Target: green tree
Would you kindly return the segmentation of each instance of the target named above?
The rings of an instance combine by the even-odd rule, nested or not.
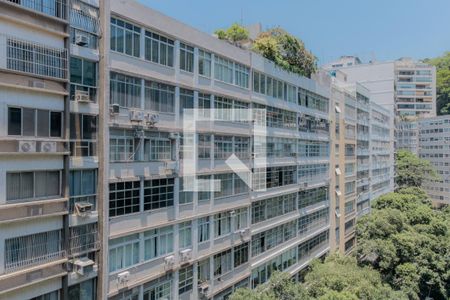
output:
[[[436,58],[430,59],[425,59],[424,62],[428,63],[436,67],[436,81],[437,97],[437,101],[436,106],[438,114],[450,114],[450,52],[446,52],[441,56]]]
[[[396,157],[397,168],[396,173],[396,181],[397,185],[401,188],[406,187],[421,187],[423,182],[427,179],[435,180],[439,179],[439,178],[435,170],[429,161],[421,159],[411,152],[406,150],[398,150]]]
[[[253,290],[247,289],[241,289],[232,295],[231,300],[295,300],[299,299],[306,300],[356,300],[360,299],[373,300],[398,299],[398,300],[407,299],[406,294],[400,291],[395,291],[388,285],[382,282],[380,274],[369,267],[362,267],[358,266],[355,258],[342,256],[343,255],[334,254],[326,258],[324,262],[317,260],[312,263],[311,269],[307,274],[303,283],[295,283],[287,273],[274,273],[268,282],[262,285]]]
[[[356,230],[358,242],[356,254],[360,264],[369,265],[380,272],[384,281],[390,284],[393,288],[401,290],[412,300],[423,299],[430,295],[433,299],[448,299],[450,295],[450,278],[449,274],[450,262],[450,209],[433,209],[424,192],[416,187],[409,187],[379,197],[373,204],[371,214],[365,216],[358,221]]]
[[[215,33],[219,39],[226,40],[234,45],[241,46],[247,42],[251,43],[251,49],[272,61],[278,66],[288,71],[308,77],[317,71],[317,58],[311,52],[306,49],[304,44],[301,40],[278,27],[273,28],[261,33],[254,41],[250,41],[248,30],[235,22],[229,28],[216,30]]]
[[[215,33],[219,39],[226,40],[233,44],[238,45],[242,42],[248,40],[249,36],[249,34],[248,30],[244,27],[236,23],[233,23],[230,27],[224,30],[225,29],[219,29],[215,31]]]
[[[303,76],[310,77],[317,69],[317,58],[309,51],[305,48],[304,44],[301,40],[278,27],[262,32],[253,44],[253,50],[259,53],[266,58],[273,61],[275,64],[288,71],[299,74]]]

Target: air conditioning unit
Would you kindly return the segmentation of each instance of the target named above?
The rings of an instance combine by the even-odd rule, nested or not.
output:
[[[172,162],[167,162],[166,165],[166,169],[173,171],[177,168],[177,162],[173,161],[174,162],[170,161]]]
[[[76,90],[75,92],[74,99],[75,101],[83,103],[87,103],[90,102],[90,99],[88,91]]]
[[[250,230],[248,229],[243,229],[239,231],[240,237],[243,238],[249,234]]]
[[[41,205],[36,205],[28,207],[27,214],[28,217],[37,216],[38,216],[43,214],[43,206]]]
[[[93,205],[91,203],[87,202],[79,202],[75,203],[75,211],[78,216],[84,217],[91,213],[93,209]]]
[[[113,105],[112,103],[110,110],[112,114],[119,114],[120,110],[120,108],[119,104],[115,103]]]
[[[203,282],[199,283],[198,288],[199,294],[203,296],[206,296],[209,290],[209,286],[208,282],[204,281],[206,282]]]
[[[89,38],[85,35],[78,33],[77,33],[75,37],[75,44],[81,46],[86,46],[89,42]]]
[[[165,268],[166,270],[170,270],[173,269],[173,268],[175,264],[175,259],[174,255],[170,255],[170,256],[165,257],[164,262],[165,260]]]
[[[144,119],[144,112],[139,110],[134,110],[130,111],[130,121],[138,122],[142,122]]]
[[[40,145],[40,152],[45,153],[53,153],[57,151],[57,146],[56,142],[41,142]]]
[[[170,133],[169,134],[169,139],[175,139],[179,138],[179,134],[177,133],[172,132]]]
[[[148,126],[153,126],[157,123],[159,122],[159,115],[155,114],[146,114],[145,116],[145,120]]]
[[[73,271],[77,273],[78,275],[83,276],[86,274],[88,274],[94,271],[94,266],[95,262],[86,257],[81,257],[83,258],[77,259],[72,263],[73,267]]]
[[[25,153],[37,152],[36,151],[36,141],[19,141],[18,148],[18,152]]]
[[[183,262],[189,262],[187,261],[191,260],[192,253],[192,249],[185,249],[180,251],[180,261]]]
[[[126,272],[122,272],[117,275],[117,279],[119,284],[125,284],[129,281],[130,273],[129,271],[124,271]]]

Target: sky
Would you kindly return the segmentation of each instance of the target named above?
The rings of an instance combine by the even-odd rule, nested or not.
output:
[[[410,57],[419,59],[439,56],[450,49],[450,0],[228,0],[224,1],[210,0],[138,0],[146,5],[176,19],[207,33],[213,33],[215,29],[227,27],[235,22],[245,25],[260,23],[264,29],[276,26],[280,26],[303,41],[306,47],[318,57],[320,65],[333,61],[342,55],[356,55],[366,62],[370,60],[394,60],[401,57]]]

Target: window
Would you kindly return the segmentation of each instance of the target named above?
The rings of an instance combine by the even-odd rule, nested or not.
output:
[[[6,172],[6,184],[7,192],[6,199],[7,201],[18,200],[24,200],[34,198],[42,198],[61,197],[61,170],[50,170],[48,171],[35,171],[13,172]]]
[[[250,156],[250,138],[246,137],[234,137],[234,154],[241,159],[248,159]]]
[[[89,95],[89,100],[95,102],[96,96],[97,74],[97,66],[96,62],[91,61],[80,58],[72,57],[70,59],[70,96],[71,100],[75,100],[75,91],[80,91],[85,94]]]
[[[118,104],[122,107],[133,108],[141,108],[141,79],[112,72],[110,76],[110,104]]]
[[[145,109],[150,110],[157,112],[168,113],[175,113],[175,87],[170,85],[155,82],[151,81],[145,81]]]
[[[144,291],[143,300],[165,300],[172,299],[172,281],[170,276],[166,275],[150,282],[144,284]],[[120,300],[125,300],[124,298]]]
[[[73,213],[74,209],[75,202],[87,202],[92,204],[95,211],[96,207],[96,193],[97,177],[97,173],[96,169],[84,169],[80,170],[71,170],[69,177],[69,188],[70,194],[69,213]]]
[[[207,258],[198,262],[198,279],[199,283],[210,280],[210,258]]]
[[[129,267],[138,263],[139,261],[139,234],[134,234],[127,236],[114,239],[109,241],[109,272],[113,272]]]
[[[167,160],[171,160],[172,152],[171,142],[167,135],[156,133],[151,132],[149,138],[146,137],[144,140],[144,160],[155,161]]]
[[[98,240],[98,234],[97,223],[91,223],[89,224],[74,226],[69,228],[69,247],[71,255],[82,254],[90,251],[94,251],[100,246],[97,244]]]
[[[144,259],[148,260],[168,254],[173,252],[173,241],[174,235],[173,230],[173,226],[168,226],[161,228],[155,229],[144,232]]]
[[[298,219],[298,231],[300,235],[304,235],[320,228],[322,228],[328,224],[329,218],[329,210],[330,209],[327,208],[320,210],[307,215],[303,216]]]
[[[194,177],[190,176],[186,176],[184,177],[180,177],[179,199],[179,203],[182,204],[192,203],[193,202],[194,188]]]
[[[301,88],[299,88],[298,91],[298,104],[305,107],[321,111],[327,113],[328,111],[328,99],[326,98],[311,92]]]
[[[219,136],[215,135],[214,138],[215,155],[215,159],[222,159],[224,160],[229,158],[233,153],[233,137],[231,136]]]
[[[29,299],[30,300],[58,300],[59,298],[59,290],[58,290],[56,291],[55,291]],[[72,300],[71,295],[73,289],[76,288],[80,289],[79,285],[84,285],[87,283],[83,283],[81,284],[69,287],[69,299]],[[77,295],[79,292],[80,291],[77,291]]]
[[[179,224],[178,226],[179,240],[179,248],[186,248],[191,246],[192,244],[192,223],[193,222],[189,221],[188,222],[184,222]]]
[[[233,100],[231,99],[226,98],[217,96],[214,96],[214,98],[215,120],[226,121],[232,121],[232,116]]]
[[[199,243],[204,242],[209,240],[210,236],[210,220],[208,216],[207,217],[203,217],[198,219],[198,241]]]
[[[96,156],[97,154],[96,150],[97,128],[97,116],[93,115],[70,113],[70,146],[71,156]]]
[[[248,242],[238,246],[233,249],[234,261],[234,268],[235,268],[247,262],[248,262],[249,252],[249,244]]]
[[[214,215],[214,235],[216,238],[230,233],[231,231],[231,216],[230,212],[222,212],[224,213],[219,213]]]
[[[198,177],[198,201],[200,202],[209,201],[211,197],[211,190],[212,190],[210,186],[211,184],[211,180],[212,176],[210,175],[201,175],[199,176]]]
[[[204,76],[207,77],[211,77],[211,53],[204,51],[199,49],[198,56],[199,56],[198,60],[199,68],[199,74]]]
[[[128,181],[126,182],[118,182],[109,184],[109,216],[111,217],[123,215],[132,213],[139,212],[139,206],[140,200],[139,196],[140,188],[140,181]]]
[[[258,223],[267,220],[296,210],[296,193],[291,194],[283,195],[255,202],[252,203],[252,224]]]
[[[214,192],[214,197],[216,198],[225,197],[233,195],[233,173],[228,173],[230,174],[220,174],[214,175],[214,180],[219,180],[220,182],[220,190]]]
[[[17,39],[12,37],[7,37],[6,64],[7,69],[34,74],[42,76],[51,77],[62,79],[67,79],[67,49],[52,48],[32,42]]]
[[[23,236],[5,239],[4,265],[6,270],[15,270],[29,266],[47,262],[58,259],[63,258],[62,230],[55,230],[54,231],[50,231]]]
[[[229,249],[218,254],[214,255],[213,260],[214,258],[214,276],[219,278],[222,274],[223,275],[232,270],[232,253],[231,249]]]
[[[318,188],[300,191],[298,196],[299,196],[298,208],[301,209],[321,202],[328,201],[328,188],[326,187],[320,187]]]
[[[144,181],[144,211],[151,210],[173,206],[174,192],[174,178],[163,178],[159,179],[148,180]]]
[[[146,30],[145,33],[145,59],[152,62],[171,67],[173,67],[174,47],[174,41],[166,37]]]
[[[137,153],[135,147],[135,142],[133,133],[124,131],[116,134],[111,133],[110,140],[110,162],[125,161],[135,161]]]
[[[248,227],[248,209],[246,208],[243,208],[235,210],[235,217],[234,221],[235,223],[235,227],[234,225],[235,230],[240,230]]]
[[[208,135],[199,134],[198,139],[198,158],[203,159],[209,159],[211,154],[211,147],[212,149],[211,142],[211,137],[212,136]]]
[[[180,269],[179,272],[179,287],[178,285],[180,295],[188,291],[192,290],[193,282],[193,267],[192,265]]]
[[[198,95],[198,100],[199,116],[201,116],[208,119],[210,118],[211,100],[211,96],[210,94],[200,93]]]
[[[231,61],[218,56],[215,56],[215,67],[214,65],[215,71],[215,79],[231,84],[233,84],[233,62]]]
[[[183,43],[180,43],[180,69],[189,72],[193,73],[194,59],[194,48],[190,46]]]
[[[63,125],[63,119],[62,112],[28,108],[8,107],[8,135],[10,135],[40,137],[55,137],[59,138],[62,137]]]
[[[140,56],[140,28],[132,24],[115,18],[111,18],[110,37],[111,50],[133,56],[138,57]]]
[[[184,111],[184,109],[193,109],[194,107],[194,92],[191,90],[180,88],[180,115],[183,115]]]
[[[297,223],[294,219],[294,221],[289,222],[259,233],[252,236],[252,256],[256,256],[266,251],[275,247],[280,244],[285,242],[295,237],[297,229]]]
[[[249,86],[249,68],[243,65],[236,63],[235,64],[235,84],[239,86],[244,88],[248,88]]]

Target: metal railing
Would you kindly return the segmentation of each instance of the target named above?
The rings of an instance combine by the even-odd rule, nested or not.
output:
[[[5,240],[5,272],[10,273],[22,269],[60,259],[65,257],[66,252],[63,248],[62,230],[52,231],[23,236]]]
[[[70,245],[69,247],[70,251],[70,255],[74,255],[88,252],[97,250],[100,244],[98,236],[97,223],[88,224],[83,226],[72,227],[70,230]]]
[[[65,14],[66,6],[66,0],[2,0],[4,1],[14,3],[18,5],[50,16],[62,19],[66,19],[66,12]]]
[[[0,38],[6,38],[6,69],[28,73],[36,75],[61,79],[67,79],[67,49],[61,48],[54,48],[39,44],[34,42],[22,40],[11,36],[0,36]]]
[[[73,7],[70,11],[70,25],[78,29],[92,33],[97,34],[99,33],[99,19],[89,15],[83,11],[81,10],[73,9]]]
[[[70,155],[76,157],[81,157],[96,156],[97,154],[96,141],[86,140],[71,140],[69,144],[70,144]]]

